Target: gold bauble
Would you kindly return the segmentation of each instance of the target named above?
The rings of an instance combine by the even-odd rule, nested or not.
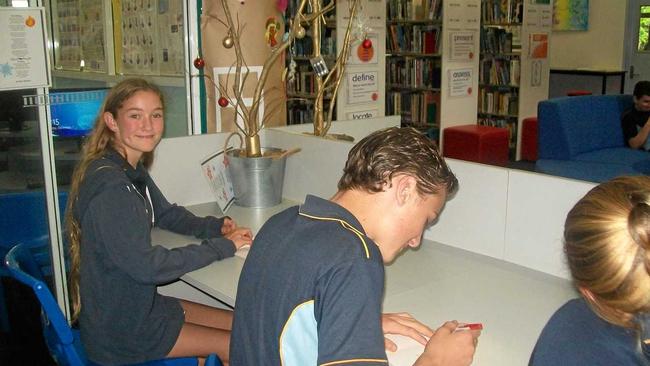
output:
[[[222,44],[226,49],[229,49],[233,47],[234,43],[233,38],[230,36],[228,36],[223,39]]]
[[[296,32],[295,37],[299,39],[300,39],[304,38],[306,33],[305,28],[304,28],[301,26],[299,26]]]

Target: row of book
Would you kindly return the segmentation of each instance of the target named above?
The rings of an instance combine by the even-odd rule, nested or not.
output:
[[[434,127],[439,127],[440,115],[440,92],[388,92],[386,99],[386,115],[401,115],[402,124],[417,127],[427,128]]]
[[[310,35],[306,35],[303,39],[295,39],[291,46],[291,51],[292,55],[297,56],[302,56],[311,57],[313,53],[313,40]],[[336,50],[336,31],[332,29],[333,30],[327,31],[322,33],[321,38],[321,54],[335,56],[337,51]]]
[[[515,149],[517,140],[517,120],[501,118],[487,117],[479,117],[478,122],[479,125],[483,125],[490,126],[494,127],[507,128],[509,133],[509,145],[510,149]]]
[[[315,81],[316,76],[313,70],[310,65],[300,65],[294,76],[291,80],[287,79],[287,92],[294,93],[298,93],[309,94],[314,93],[316,88]]]
[[[516,87],[519,86],[520,78],[520,60],[516,58],[507,59],[489,58],[480,60],[479,84],[485,84]]]
[[[392,24],[388,26],[386,37],[387,53],[407,53],[436,54],[439,52],[441,29],[439,25],[428,25]]]
[[[387,0],[387,13],[388,19],[395,20],[409,20],[413,21],[426,20],[437,20],[441,19],[442,7],[442,0]]]
[[[314,119],[314,111],[313,104],[307,103],[290,102],[288,103],[287,114],[287,124],[291,125],[296,124],[313,123]],[[327,120],[329,110],[326,102],[324,110],[324,119]],[[334,116],[333,120],[335,120],[336,109],[334,109]]]
[[[418,88],[440,88],[441,80],[441,70],[440,61],[436,59],[414,59],[408,58],[404,59],[400,58],[389,58],[387,61],[387,71],[386,80],[389,85]]]
[[[483,23],[502,24],[522,23],[523,17],[523,0],[481,0],[481,18]]]
[[[481,27],[480,34],[480,47],[481,53],[489,53],[494,54],[509,53],[513,53],[513,33],[503,28],[487,27]]]
[[[518,113],[518,93],[513,91],[508,91],[492,90],[484,88],[479,88],[478,99],[478,109],[479,113],[493,114],[503,116],[516,116]]]

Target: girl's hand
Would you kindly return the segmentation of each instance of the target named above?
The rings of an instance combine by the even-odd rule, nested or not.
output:
[[[252,233],[250,229],[241,227],[242,228],[236,228],[229,233],[224,237],[234,242],[236,249],[238,249],[245,245],[251,245],[253,240]]]
[[[234,220],[227,216],[225,218],[224,216],[223,226],[222,224],[221,231],[222,235],[226,236],[231,233],[231,232],[237,228],[237,226]]]

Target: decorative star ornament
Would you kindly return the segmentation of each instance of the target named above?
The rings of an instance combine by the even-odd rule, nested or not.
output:
[[[352,32],[351,36],[354,41],[359,41],[364,40],[368,38],[367,35],[373,30],[370,26],[370,21],[366,14],[360,11],[356,13],[352,26],[351,32]]]

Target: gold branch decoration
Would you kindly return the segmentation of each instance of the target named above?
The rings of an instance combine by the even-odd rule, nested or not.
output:
[[[216,19],[226,27],[227,35],[223,42],[224,47],[234,49],[236,60],[229,68],[234,70],[234,80],[230,80],[228,75],[224,84],[219,80],[211,80],[218,90],[221,96],[219,105],[225,97],[222,107],[226,105],[225,101],[236,109],[234,124],[243,136],[246,156],[257,157],[262,155],[259,132],[282,104],[282,101],[268,101],[263,118],[259,119],[259,111],[262,99],[269,90],[264,90],[271,68],[297,38],[302,38],[306,34],[302,24],[307,23],[311,25],[314,53],[312,57],[320,57],[320,26],[325,20],[325,14],[335,9],[335,0],[331,0],[327,5],[321,7],[321,0],[300,0],[294,16],[287,22],[284,36],[281,42],[271,49],[269,56],[265,60],[254,89],[252,101],[249,106],[245,106],[243,94],[245,85],[250,73],[242,52],[241,37],[244,27],[240,25],[238,15],[235,22],[228,4],[229,0],[220,0],[224,13],[225,20]],[[347,25],[343,44],[334,65],[323,81],[322,77],[315,74],[316,82],[316,100],[314,104],[314,134],[318,136],[325,136],[331,124],[333,109],[350,50],[352,23],[356,15],[359,0],[350,0],[350,4],[348,9],[350,17]],[[332,93],[327,122],[323,119],[323,98],[327,90]],[[307,4],[310,4],[311,11],[306,13]],[[239,117],[244,123],[236,123]]]

